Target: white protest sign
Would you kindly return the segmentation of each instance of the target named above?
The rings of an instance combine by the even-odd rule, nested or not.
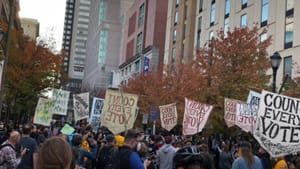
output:
[[[247,102],[249,104],[255,105],[259,106],[259,105],[261,94],[257,92],[250,90],[248,95]]]
[[[174,127],[177,125],[177,114],[176,103],[172,103],[167,105],[159,106],[160,111],[160,115],[161,123],[162,128],[164,128],[169,131]]]
[[[68,105],[69,96],[70,92],[68,91],[56,89],[53,89],[52,94],[53,108],[53,114],[63,115],[67,115],[67,111]]]
[[[296,152],[300,151],[300,99],[290,97],[269,92],[263,90],[261,96],[259,105],[258,116],[256,126],[253,134],[254,134],[255,139],[259,142],[261,146],[269,152],[271,156],[276,157],[282,156]]]
[[[241,101],[233,99],[225,98],[224,105],[224,119],[227,126],[227,127],[231,127],[235,125],[236,115],[236,110],[237,112],[236,107],[237,103],[244,103]]]
[[[40,97],[37,104],[34,117],[34,123],[46,126],[50,126],[50,125],[52,118],[52,109],[53,103],[50,99],[42,98]]]
[[[93,131],[97,131],[97,129],[98,129],[100,125],[102,109],[104,104],[104,100],[99,98],[94,97],[93,100],[91,114],[89,122],[91,124]]]
[[[101,120],[101,125],[106,127],[114,134],[118,134],[128,129],[134,128],[133,127],[133,125],[136,117],[135,116],[137,105],[138,100],[138,96],[137,95],[125,93],[120,91],[106,90],[106,93],[104,102],[104,106],[102,111]]]
[[[89,93],[87,92],[88,93],[74,94],[73,97],[74,115],[74,118],[75,122],[80,121],[78,120],[89,118]]]
[[[236,115],[236,119],[235,124],[239,127],[244,131],[246,132],[250,132],[252,133],[254,129],[257,117],[257,113],[258,109],[257,105],[248,104],[244,103],[237,103],[236,106],[236,111],[237,109]]]
[[[185,109],[183,121],[183,135],[193,135],[199,132],[201,132],[207,121],[211,111],[214,108],[212,107],[214,106],[201,103],[185,98]]]

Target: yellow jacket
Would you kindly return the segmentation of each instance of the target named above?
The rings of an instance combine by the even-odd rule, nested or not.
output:
[[[285,160],[284,159],[280,159],[282,160],[277,161],[275,165],[274,169],[288,169],[288,166]]]

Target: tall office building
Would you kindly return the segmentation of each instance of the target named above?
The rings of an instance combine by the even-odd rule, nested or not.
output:
[[[21,18],[21,27],[23,28],[24,34],[30,37],[31,39],[36,40],[36,39],[39,35],[39,24],[38,20],[29,18]]]
[[[189,52],[185,50],[193,51],[194,53],[190,55],[189,59],[193,59],[193,56],[197,47],[203,47],[222,28],[225,32],[228,30],[233,30],[234,27],[242,27],[246,26],[250,28],[254,27],[256,25],[261,28],[260,31],[267,28],[267,33],[261,35],[260,39],[263,40],[272,35],[272,43],[268,50],[270,56],[277,50],[283,58],[280,66],[278,72],[277,84],[279,85],[283,78],[283,76],[287,74],[293,77],[299,76],[297,66],[300,66],[300,58],[296,55],[300,53],[300,39],[295,37],[299,37],[300,32],[295,30],[300,30],[300,23],[296,24],[300,19],[299,10],[300,12],[300,1],[294,0],[225,0],[221,1],[215,0],[169,0],[174,3],[169,5],[168,14],[168,22],[166,39],[165,64],[172,63],[172,60],[181,60],[182,56],[186,59],[185,54]],[[194,43],[189,45],[193,50],[183,48],[184,51],[178,52],[178,47],[177,43],[185,45],[187,41],[183,39],[178,39],[179,33],[184,29],[186,21],[182,20],[183,16],[188,15],[194,16],[191,18],[192,22]],[[177,39],[173,47],[174,37]],[[178,24],[175,24],[178,17],[179,19]],[[271,75],[271,70],[267,73]],[[175,29],[179,31],[174,33]],[[187,29],[184,33],[187,34]]]
[[[65,89],[76,93],[80,91],[85,65],[87,41],[90,12],[91,0],[67,0],[65,15],[65,20],[63,42],[63,47],[66,51],[68,56],[65,60],[64,64],[66,73],[68,73],[69,79],[69,83],[65,87]]]
[[[125,13],[132,4],[134,0],[94,0],[91,4],[91,8],[88,37],[87,42],[86,65],[84,73],[83,84],[83,90],[90,91],[93,95],[97,95],[100,92],[105,90],[109,87],[118,87],[113,85],[112,84],[113,72],[117,71],[119,64],[119,57],[121,49],[122,27],[122,23]]]

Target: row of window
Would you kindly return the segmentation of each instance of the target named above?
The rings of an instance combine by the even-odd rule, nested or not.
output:
[[[135,73],[140,72],[140,62],[141,64],[140,60],[137,60],[134,64],[134,72],[132,69],[133,64],[128,66],[124,69],[122,71],[122,76],[126,76],[132,73]]]

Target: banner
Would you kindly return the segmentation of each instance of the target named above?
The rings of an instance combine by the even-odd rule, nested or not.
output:
[[[91,124],[93,131],[97,131],[100,125],[102,109],[103,109],[104,101],[103,99],[98,98],[94,97],[93,100],[91,114],[89,122]]]
[[[296,152],[300,151],[300,99],[290,97],[269,92],[263,90],[261,96],[258,113],[258,117],[255,129],[254,134],[255,139],[259,142],[261,146],[269,152],[271,156],[276,157],[287,155]]]
[[[247,103],[250,104],[259,106],[259,105],[261,94],[257,92],[250,90],[247,100]]]
[[[70,92],[68,91],[56,89],[53,89],[52,93],[53,109],[53,114],[64,115],[66,116],[67,114],[68,104],[69,96]]]
[[[80,121],[78,120],[89,118],[89,93],[87,92],[88,93],[74,94],[73,96],[73,100],[74,114],[74,118],[75,122]]]
[[[52,108],[53,104],[51,100],[50,99],[42,98],[40,97],[37,104],[34,117],[34,123],[46,126],[50,126],[50,125],[52,118]]]
[[[183,135],[191,135],[201,132],[207,121],[211,111],[213,108],[213,106],[211,105],[204,104],[185,98],[185,109],[183,121]]]
[[[164,128],[169,131],[174,127],[177,125],[177,114],[176,103],[172,103],[167,105],[159,106],[160,114],[161,124],[162,128]]]
[[[236,111],[237,109],[236,115],[236,119],[235,124],[239,127],[244,131],[253,133],[254,128],[256,123],[257,116],[258,106],[253,104],[239,103],[237,103],[236,106]]]
[[[237,113],[236,105],[239,103],[244,103],[241,101],[233,99],[225,98],[224,105],[224,119],[227,126],[227,127],[231,127],[235,125],[236,117],[236,111]]]
[[[106,127],[114,134],[118,134],[128,129],[134,128],[133,127],[133,126],[135,119],[135,115],[137,106],[138,96],[133,94],[125,93],[120,91],[106,90],[106,94],[105,97],[103,111],[102,109],[101,125]]]
[[[160,118],[160,114],[158,106],[154,105],[150,105],[150,108],[149,113],[150,111],[149,119],[154,121],[155,120],[159,120]]]

